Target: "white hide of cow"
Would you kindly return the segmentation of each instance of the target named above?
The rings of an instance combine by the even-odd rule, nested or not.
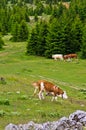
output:
[[[54,60],[60,59],[61,60],[65,59],[63,58],[63,54],[53,54],[52,57]]]

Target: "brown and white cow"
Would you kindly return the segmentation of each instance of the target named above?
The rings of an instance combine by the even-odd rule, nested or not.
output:
[[[68,55],[64,55],[64,60],[75,59],[77,59],[77,54],[66,54]]]
[[[44,99],[44,97],[43,93],[46,92],[48,96],[49,93],[52,93],[53,98],[52,96],[52,101],[55,100],[57,100],[57,97],[60,96],[64,99],[67,99],[68,97],[66,93],[66,92],[63,91],[63,90],[52,83],[45,80],[40,80],[38,81],[33,83],[32,85],[35,87],[34,93],[35,95],[38,89],[39,91],[38,95],[40,100]]]

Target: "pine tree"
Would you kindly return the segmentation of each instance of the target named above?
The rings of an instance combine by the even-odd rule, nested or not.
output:
[[[44,56],[45,52],[46,41],[47,29],[47,24],[43,21],[39,22],[41,23],[37,23],[35,29],[32,30],[28,43],[27,49],[27,53],[40,56]]]
[[[12,37],[13,35],[12,40],[16,42],[17,40],[18,42],[18,32],[19,26],[18,22],[15,22],[12,28]]]
[[[48,26],[47,28],[47,23],[45,21],[41,21],[36,28],[37,28],[38,32],[38,38],[37,51],[37,55],[42,56],[46,55],[45,54],[46,46],[45,48],[46,44],[46,38],[48,29],[47,31]]]
[[[83,28],[82,43],[81,50],[81,57],[85,59],[86,59],[86,23],[84,27]]]
[[[37,32],[35,29],[32,29],[31,34],[30,34],[27,46],[27,54],[34,55],[36,55],[37,45],[38,41],[38,37]]]
[[[56,18],[54,19],[53,19],[51,24],[50,24],[47,36],[46,41],[46,49],[45,56],[47,57],[51,57],[52,54],[56,54],[59,53],[57,54],[61,53],[64,54],[65,48],[64,39],[65,41],[64,29]]]
[[[18,31],[18,41],[26,41],[28,38],[28,32],[29,34],[28,29],[26,22],[23,20],[22,20],[19,26]]]
[[[82,42],[81,44],[82,34],[82,23],[79,17],[77,15],[76,19],[75,17],[74,20],[72,18],[68,18],[68,20],[66,17],[65,22],[65,26],[66,24],[65,29],[65,54],[71,53],[75,53],[80,51],[81,46]]]
[[[74,52],[79,52],[81,47],[82,41],[82,26],[83,28],[82,23],[79,17],[77,15],[76,17],[72,23],[71,26],[71,42],[70,40],[71,46],[71,51]]]
[[[44,11],[44,7],[42,3],[40,2],[38,2],[35,10],[34,11],[36,14],[41,15],[42,15],[42,14]]]

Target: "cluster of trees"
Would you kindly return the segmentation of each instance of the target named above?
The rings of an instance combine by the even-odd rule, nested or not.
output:
[[[27,49],[27,53],[29,54],[41,56],[51,57],[52,54],[57,53],[67,54],[70,53],[75,53],[80,52],[82,57],[82,58],[86,58],[86,1],[84,0],[0,0],[0,31],[1,35],[6,35],[7,33],[11,33],[13,42],[14,41],[25,41],[28,39]],[[31,20],[31,15],[32,17],[33,15],[35,24],[31,27],[30,28]],[[62,2],[68,2],[68,7],[64,6]],[[41,16],[41,20],[39,22],[39,16]],[[45,21],[43,16],[45,16],[46,14],[46,18]],[[3,46],[0,41],[1,47]],[[3,40],[0,37],[1,41]],[[48,15],[49,17],[48,19],[47,17]]]
[[[61,54],[76,53],[80,53],[80,54],[82,58],[86,58],[86,13],[86,1],[82,0],[76,0],[78,1],[73,0],[72,2],[71,0],[70,6],[68,9],[66,8],[61,4],[57,7],[55,7],[51,15],[49,22],[43,21],[40,22],[35,25],[37,26],[33,29],[29,38],[27,49],[27,53],[41,56],[51,57],[52,54],[61,53]],[[34,45],[34,49],[33,47]]]
[[[3,3],[7,4],[5,3],[12,2],[10,3],[15,4],[19,2],[22,3],[23,2],[33,4],[34,3],[35,4],[40,2],[44,3],[43,2],[46,4],[50,4],[48,3],[55,4],[61,1],[62,0],[1,0],[1,3]],[[61,2],[68,2],[72,0],[70,0],[64,0]],[[4,2],[2,2],[2,1],[3,1]]]
[[[28,33],[29,33],[27,25],[25,21],[23,19],[20,23],[20,25],[18,22],[14,22],[16,23],[12,26],[14,26],[12,29],[12,37],[13,35],[12,40],[13,41],[18,41],[16,42],[26,41],[28,38]]]
[[[43,14],[41,13],[45,13],[47,16],[47,14],[51,15],[53,8],[52,10],[52,5],[53,1],[49,2],[51,1],[46,0],[40,1],[42,0],[0,0],[0,34],[5,35],[8,33],[11,33],[12,35],[12,40],[15,41],[24,41],[28,39],[29,30],[28,23],[30,22],[30,18],[28,17],[33,16],[34,16],[34,20],[36,21],[38,20],[38,16],[41,15]],[[47,3],[47,6],[43,6],[45,5],[42,3]],[[29,3],[29,7],[28,5]],[[49,4],[50,3],[52,4]]]
[[[12,31],[15,30],[14,27],[17,26],[18,23],[19,25],[22,24],[22,20],[25,21],[24,24],[30,22],[30,16],[34,16],[36,21],[38,18],[38,16],[42,16],[43,13],[47,15],[51,15],[53,11],[52,4],[47,4],[47,7],[45,4],[43,4],[41,0],[0,0],[0,32],[4,35],[8,33],[9,32],[13,34]],[[49,3],[49,1],[47,0],[47,3]],[[16,41],[16,39],[14,38],[13,39]],[[20,39],[17,40],[20,41]],[[25,4],[28,3],[30,4]],[[19,30],[18,32],[20,32]],[[12,36],[14,37],[16,36]],[[46,3],[46,0],[45,1]]]

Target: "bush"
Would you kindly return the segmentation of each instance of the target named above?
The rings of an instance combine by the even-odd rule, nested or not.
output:
[[[10,103],[8,99],[0,99],[0,105],[10,105]]]
[[[6,113],[2,110],[0,110],[0,117],[4,116],[5,114]]]
[[[4,43],[4,42],[1,37],[0,35],[0,49],[3,47]]]

